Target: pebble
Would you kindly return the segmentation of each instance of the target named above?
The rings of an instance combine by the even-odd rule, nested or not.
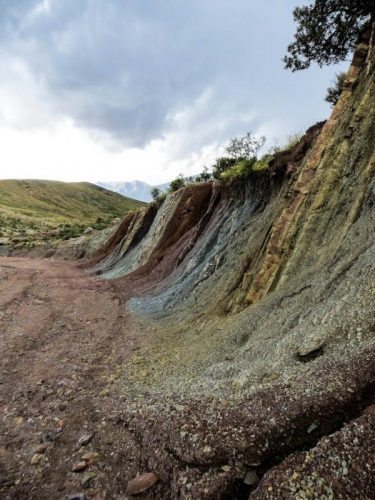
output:
[[[249,486],[252,486],[258,483],[259,482],[259,478],[256,471],[254,470],[248,471],[244,479],[244,483]]]
[[[317,429],[319,425],[317,422],[313,422],[309,427],[307,430],[307,433],[311,433]]]
[[[48,447],[48,445],[46,444],[41,444],[37,446],[34,451],[34,454],[43,454],[46,450]]]
[[[303,358],[306,357],[314,355],[318,355],[323,349],[325,345],[324,341],[320,339],[314,339],[305,345],[300,347],[298,351],[299,356]]]
[[[91,434],[88,433],[81,436],[78,441],[78,445],[81,446],[85,446],[89,444],[92,440],[94,436],[95,435],[91,433]]]
[[[82,494],[76,493],[78,494],[74,494],[67,496],[67,500],[85,500],[85,498],[84,494]]]
[[[149,473],[145,473],[138,475],[134,478],[128,482],[126,492],[127,495],[135,495],[146,491],[156,484],[159,480],[158,476],[155,473],[151,472]]]
[[[39,464],[42,458],[42,454],[41,454],[38,453],[34,454],[32,458],[30,463],[32,464],[30,465],[35,465]]]
[[[87,465],[86,461],[82,461],[73,465],[71,470],[74,472],[79,472],[84,470],[85,468],[86,470]]]
[[[85,453],[82,457],[82,459],[91,464],[97,463],[99,460],[99,454],[95,452],[87,452],[89,453]]]

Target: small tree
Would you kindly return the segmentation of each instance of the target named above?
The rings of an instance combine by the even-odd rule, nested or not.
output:
[[[199,177],[199,181],[206,182],[212,179],[212,174],[209,170],[207,166],[204,166],[202,171],[197,178],[198,179]]]
[[[153,187],[150,192],[150,194],[153,200],[155,201],[159,198],[161,194],[161,190],[157,187]]]
[[[170,183],[169,190],[171,192],[177,191],[180,188],[185,186],[185,180],[182,174],[179,175],[179,176]]]
[[[327,93],[325,99],[328,102],[333,106],[335,106],[343,90],[344,85],[346,78],[346,73],[344,72],[340,72],[342,73],[336,74],[335,80],[332,86],[327,89]]]
[[[229,158],[231,158],[237,161],[244,159],[250,160],[252,157],[256,156],[259,150],[264,144],[265,140],[264,136],[258,138],[252,136],[251,132],[249,132],[244,136],[239,138],[235,137],[231,139],[225,149],[226,152]]]
[[[374,0],[316,0],[309,4],[295,8],[293,12],[294,20],[298,23],[294,41],[288,47],[288,53],[284,58],[285,67],[294,71],[308,68],[312,62],[316,62],[320,66],[333,63],[337,63],[345,59],[351,51],[355,49],[361,32],[369,18],[374,16]]]

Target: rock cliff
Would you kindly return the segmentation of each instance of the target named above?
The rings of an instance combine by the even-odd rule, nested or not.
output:
[[[342,498],[371,498],[368,470],[371,464],[370,434],[375,412],[371,408],[361,415],[373,399],[374,363],[374,153],[375,133],[374,110],[374,42],[368,33],[356,51],[343,92],[328,121],[311,127],[295,147],[274,157],[268,169],[226,186],[208,182],[171,193],[160,206],[152,205],[126,217],[111,238],[90,261],[92,272],[114,281],[138,327],[149,332],[149,341],[122,373],[119,384],[124,395],[123,411],[117,418],[133,432],[142,445],[144,467],[160,476],[157,495],[165,498],[329,498],[332,491],[339,491]]]

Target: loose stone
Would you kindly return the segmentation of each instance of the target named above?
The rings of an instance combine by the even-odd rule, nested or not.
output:
[[[84,470],[85,468],[86,470],[87,465],[86,461],[82,461],[77,463],[72,466],[72,471],[75,472],[79,472]]]
[[[155,473],[151,472],[149,473],[144,473],[137,476],[128,482],[126,492],[127,495],[134,495],[139,494],[149,489],[156,484],[159,480],[158,476]]]

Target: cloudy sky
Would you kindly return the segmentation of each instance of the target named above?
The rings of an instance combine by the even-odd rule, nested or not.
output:
[[[299,0],[180,0],[0,0],[0,178],[41,178],[67,180],[118,181],[137,179],[157,183],[168,181],[179,173],[193,175],[219,154],[228,138],[248,132],[267,136],[269,145],[284,141],[289,134],[300,132],[328,115],[329,107],[324,101],[325,92],[339,68],[333,67],[322,69],[315,66],[304,72],[292,73],[284,70],[281,59],[294,31],[291,11]]]

